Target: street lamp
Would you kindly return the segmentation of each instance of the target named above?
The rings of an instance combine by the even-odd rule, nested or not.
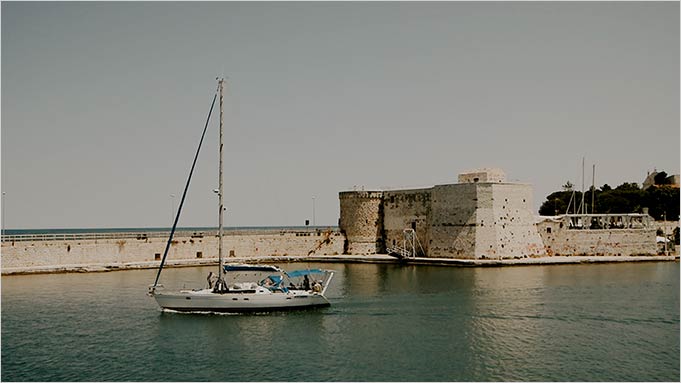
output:
[[[313,195],[312,200],[312,226],[315,226],[315,198]]]

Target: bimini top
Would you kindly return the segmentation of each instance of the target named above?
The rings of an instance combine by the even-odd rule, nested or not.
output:
[[[275,272],[283,272],[281,269],[275,266],[267,265],[261,265],[239,264],[227,264],[223,266],[225,272],[246,271],[252,271]]]
[[[326,271],[319,269],[303,269],[301,270],[297,270],[289,272],[287,272],[288,277],[292,278],[299,277],[306,275],[317,274],[324,274],[327,272]]]

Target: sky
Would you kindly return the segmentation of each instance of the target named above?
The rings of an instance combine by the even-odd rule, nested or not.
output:
[[[596,164],[595,185],[642,182],[653,169],[678,175],[680,159],[679,82],[679,2],[615,2],[595,3],[493,2],[375,3],[339,2],[112,2],[1,2],[1,182],[4,224],[6,229],[169,227],[183,189],[220,75],[228,78],[225,99],[225,226],[265,226],[330,225],[339,223],[339,191],[423,187],[456,182],[458,173],[482,167],[501,167],[510,181],[533,184],[535,213],[546,196],[569,181],[581,188],[583,156],[586,164],[586,184],[590,186],[592,164]],[[215,109],[179,223],[180,227],[217,225],[218,119]]]

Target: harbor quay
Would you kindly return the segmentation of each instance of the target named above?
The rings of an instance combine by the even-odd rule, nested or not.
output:
[[[2,275],[73,272],[101,272],[122,270],[159,268],[169,232],[148,232],[13,235],[5,236],[2,245]],[[254,263],[321,262],[330,263],[399,263],[398,258],[385,254],[349,254],[343,251],[348,245],[348,241],[338,228],[320,229],[273,230],[257,229],[228,233],[223,240],[227,262]],[[490,259],[445,258],[416,256],[409,259],[409,264],[469,267],[485,267],[623,262],[679,261],[678,253],[669,255],[646,254],[632,255],[551,255]],[[183,231],[177,233],[170,245],[165,267],[184,267],[214,265],[218,264],[217,245],[217,236],[215,232],[193,232]]]
[[[104,272],[108,271],[158,268],[167,240],[168,232],[115,233],[7,236],[2,243],[2,275],[73,272]],[[232,233],[225,235],[223,244],[226,250],[226,261],[240,263],[278,263],[301,262],[346,263],[400,263],[395,257],[385,254],[353,254],[341,253],[346,242],[338,229],[316,229],[274,232],[267,230],[253,230],[248,233]],[[540,256],[493,259],[438,258],[417,256],[409,259],[409,264],[469,267],[485,267],[574,264],[624,262],[679,261],[678,253],[670,255],[606,255]],[[217,238],[214,233],[181,232],[172,240],[165,267],[186,267],[215,265],[219,262],[216,247]]]

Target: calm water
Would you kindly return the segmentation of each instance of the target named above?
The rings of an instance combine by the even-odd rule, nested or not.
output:
[[[464,381],[515,380],[550,381],[679,381],[679,263],[647,263],[489,268],[465,268],[383,265],[308,264],[338,270],[328,294],[333,306],[312,311],[259,315],[202,315],[161,313],[153,299],[146,296],[146,286],[153,282],[155,270],[84,274],[70,274],[2,277],[2,380],[29,381],[386,381]],[[166,286],[199,286],[211,268],[166,269],[161,279]],[[283,265],[288,270],[302,267],[297,265]]]

